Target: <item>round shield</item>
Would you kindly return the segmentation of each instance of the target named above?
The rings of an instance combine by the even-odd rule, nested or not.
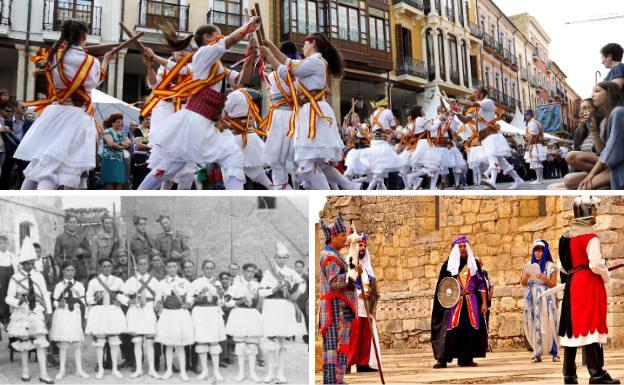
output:
[[[455,306],[458,302],[460,298],[460,285],[456,278],[450,277],[446,277],[440,281],[438,286],[436,295],[441,305],[445,308],[451,308]]]

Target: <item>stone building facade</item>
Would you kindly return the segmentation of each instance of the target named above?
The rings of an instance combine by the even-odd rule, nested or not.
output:
[[[494,284],[494,291],[489,332],[495,349],[523,348],[522,315],[525,289],[519,284],[521,268],[529,261],[531,246],[534,240],[541,238],[549,242],[556,263],[558,240],[572,220],[572,197],[398,197],[348,196],[344,197],[329,197],[321,216],[322,220],[331,221],[339,211],[346,220],[354,220],[357,229],[369,234],[369,246],[381,296],[377,311],[377,318],[382,348],[430,349],[430,319],[433,296],[440,267],[450,253],[452,241],[459,235],[467,235],[475,254],[480,257]],[[602,251],[609,265],[624,262],[624,197],[603,197],[598,213],[596,228],[602,243]],[[624,347],[624,273],[620,270],[612,272],[612,279],[608,286],[609,304],[608,309],[609,347]],[[317,231],[317,250],[324,241],[322,234]]]

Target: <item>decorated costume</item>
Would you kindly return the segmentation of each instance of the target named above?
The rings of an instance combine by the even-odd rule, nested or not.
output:
[[[540,123],[534,117],[533,111],[529,110],[526,114],[528,120],[526,126],[527,148],[524,157],[525,161],[528,162],[531,169],[535,170],[537,178],[532,184],[543,183],[543,163],[547,157],[547,152],[546,148],[543,144],[543,131]]]

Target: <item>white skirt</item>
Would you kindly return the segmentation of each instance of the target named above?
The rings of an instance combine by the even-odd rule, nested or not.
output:
[[[244,167],[246,168],[263,167],[263,157],[265,146],[265,144],[257,133],[248,133],[246,146],[243,147],[242,135],[233,135],[235,141],[242,152],[244,157]]]
[[[463,172],[467,167],[467,163],[462,154],[458,148],[454,146],[447,150],[449,151],[449,165],[453,172]]]
[[[411,167],[412,161],[412,157],[415,150],[409,150],[405,149],[398,155],[401,159],[401,164],[405,167]]]
[[[263,303],[262,317],[263,333],[263,337],[284,337],[299,336],[305,334],[306,328],[304,315],[298,324],[296,317],[296,310],[293,303],[284,299],[265,299]]]
[[[525,153],[524,158],[527,163],[529,163],[531,169],[543,168],[542,162],[546,161],[547,155],[546,147],[539,143],[537,143],[528,147]]]
[[[438,152],[437,153],[436,148],[429,144],[428,139],[420,139],[417,144],[416,148],[412,154],[411,159],[413,169],[414,168],[419,168],[423,167],[429,171],[436,171],[440,169],[441,163],[441,159]]]
[[[141,308],[141,307],[135,305],[131,305],[128,309],[126,316],[127,324],[127,333],[134,335],[145,335],[152,336],[156,334],[156,322],[157,324],[156,315],[154,309],[154,302],[146,302],[145,306]]]
[[[286,168],[290,170],[294,170],[294,138],[287,136],[289,128],[289,122],[292,112],[292,110],[278,108],[273,111],[272,120],[270,123],[270,129],[267,135],[262,159],[263,163],[271,164],[278,163],[286,164]]]
[[[216,163],[227,169],[231,170],[230,175],[241,180],[245,178],[243,168],[244,157],[230,132],[226,131],[222,133],[217,129],[214,122],[193,111],[184,109],[175,113],[163,123],[163,130],[155,135],[150,134],[150,143],[153,143],[152,151],[155,161],[151,162],[152,168],[167,168],[171,162],[199,164]]]
[[[46,335],[48,332],[45,323],[44,310],[39,303],[35,306],[35,311],[31,312],[27,304],[22,304],[19,308],[12,307],[11,312],[10,321],[7,328],[7,333],[12,337],[21,338],[19,339],[33,338],[37,336]]]
[[[52,317],[52,325],[50,329],[49,336],[51,341],[64,342],[82,342],[84,339],[84,335],[82,327],[82,316],[80,307],[76,303],[73,311],[69,311],[67,307],[55,310]]]
[[[511,156],[511,149],[506,139],[502,133],[497,133],[488,136],[481,143],[484,150],[485,155],[489,158],[498,157],[507,157]]]
[[[468,152],[467,159],[468,167],[471,169],[479,168],[483,164],[487,164],[488,162],[487,156],[485,154],[482,146],[472,146]]]
[[[368,167],[361,162],[361,156],[363,152],[367,148],[362,148],[358,149],[352,148],[354,149],[349,150],[346,156],[345,160],[346,172],[350,175],[367,175],[370,171]]]
[[[161,134],[165,127],[163,123],[175,113],[175,108],[173,103],[162,100],[157,103],[157,104],[152,111],[151,115],[151,119],[149,135],[149,141],[152,145],[152,138]]]
[[[263,335],[262,317],[259,311],[255,308],[233,308],[230,312],[226,326],[226,334],[235,337],[259,337]]]
[[[195,343],[212,344],[217,343],[226,339],[226,335],[223,312],[218,306],[195,306],[192,311],[192,318],[194,327]]]
[[[389,143],[384,140],[372,140],[369,148],[363,150],[360,156],[360,160],[363,165],[369,169],[372,174],[381,175],[386,175],[391,172],[399,171],[403,166],[402,160]]]
[[[79,187],[81,174],[94,168],[96,164],[96,148],[97,132],[94,118],[90,116],[81,108],[63,105],[49,105],[33,124],[24,137],[15,153],[15,158],[31,162],[24,172],[27,178],[37,182],[50,177],[56,184],[74,188]]]
[[[96,336],[113,336],[118,335],[127,331],[127,327],[126,318],[119,306],[111,305],[98,305],[90,308],[87,318],[87,323],[84,334]]]
[[[316,134],[314,139],[308,138],[309,132],[309,119],[311,107],[308,102],[299,108],[299,115],[296,124],[296,129],[294,141],[295,157],[295,162],[306,160],[340,161],[342,156],[342,151],[344,144],[340,136],[336,118],[334,112],[329,104],[325,101],[319,101],[318,105],[323,115],[331,119],[331,123],[318,116],[316,120]]]
[[[155,341],[164,345],[171,346],[183,346],[192,345],[194,342],[194,329],[193,322],[187,309],[163,309],[163,310],[157,323]]]

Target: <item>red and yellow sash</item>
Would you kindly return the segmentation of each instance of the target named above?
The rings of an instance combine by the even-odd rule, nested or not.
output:
[[[382,113],[384,112],[385,108],[381,107],[376,111],[376,113],[372,118],[372,124],[371,131],[373,131],[375,130],[375,126],[379,126],[380,128],[384,129],[383,125],[378,120]]]
[[[273,75],[275,83],[283,97],[283,99],[276,103],[270,102],[270,106],[268,114],[266,118],[261,122],[260,127],[264,132],[268,133],[272,119],[274,110],[282,106],[287,105],[294,107],[294,101],[292,100],[297,98],[296,93],[294,98],[286,93],[285,89],[282,87],[277,71],[273,71]],[[287,137],[293,137],[295,130],[295,120],[297,116],[294,109],[289,120],[289,129],[287,132]]]
[[[228,116],[224,117],[223,121],[240,133],[242,137],[243,149],[247,144],[247,134],[250,129],[250,124],[253,119],[256,123],[262,121],[259,111],[258,106],[254,103],[252,98],[246,89],[240,89],[240,91],[246,99],[249,106],[245,124],[245,126],[242,125],[242,120],[239,118],[232,118]],[[265,136],[267,133],[252,126],[254,132],[259,135]]]
[[[46,89],[47,95],[46,99],[27,102],[26,105],[30,107],[35,107],[35,112],[40,113],[48,106],[53,103],[64,104],[75,94],[79,96],[84,102],[86,106],[86,112],[91,116],[95,115],[90,95],[85,90],[84,85],[96,60],[92,55],[85,54],[85,59],[81,64],[73,79],[69,79],[65,73],[62,60],[65,47],[61,45],[56,53],[56,67],[62,82],[65,86],[65,89],[57,89],[54,84],[51,67],[47,60],[47,50],[40,50],[37,55],[30,59],[37,64],[42,64],[45,59],[44,72],[46,80]],[[99,134],[103,133],[101,127],[96,119],[96,128]],[[101,69],[99,74],[102,81],[105,77],[105,71]]]

